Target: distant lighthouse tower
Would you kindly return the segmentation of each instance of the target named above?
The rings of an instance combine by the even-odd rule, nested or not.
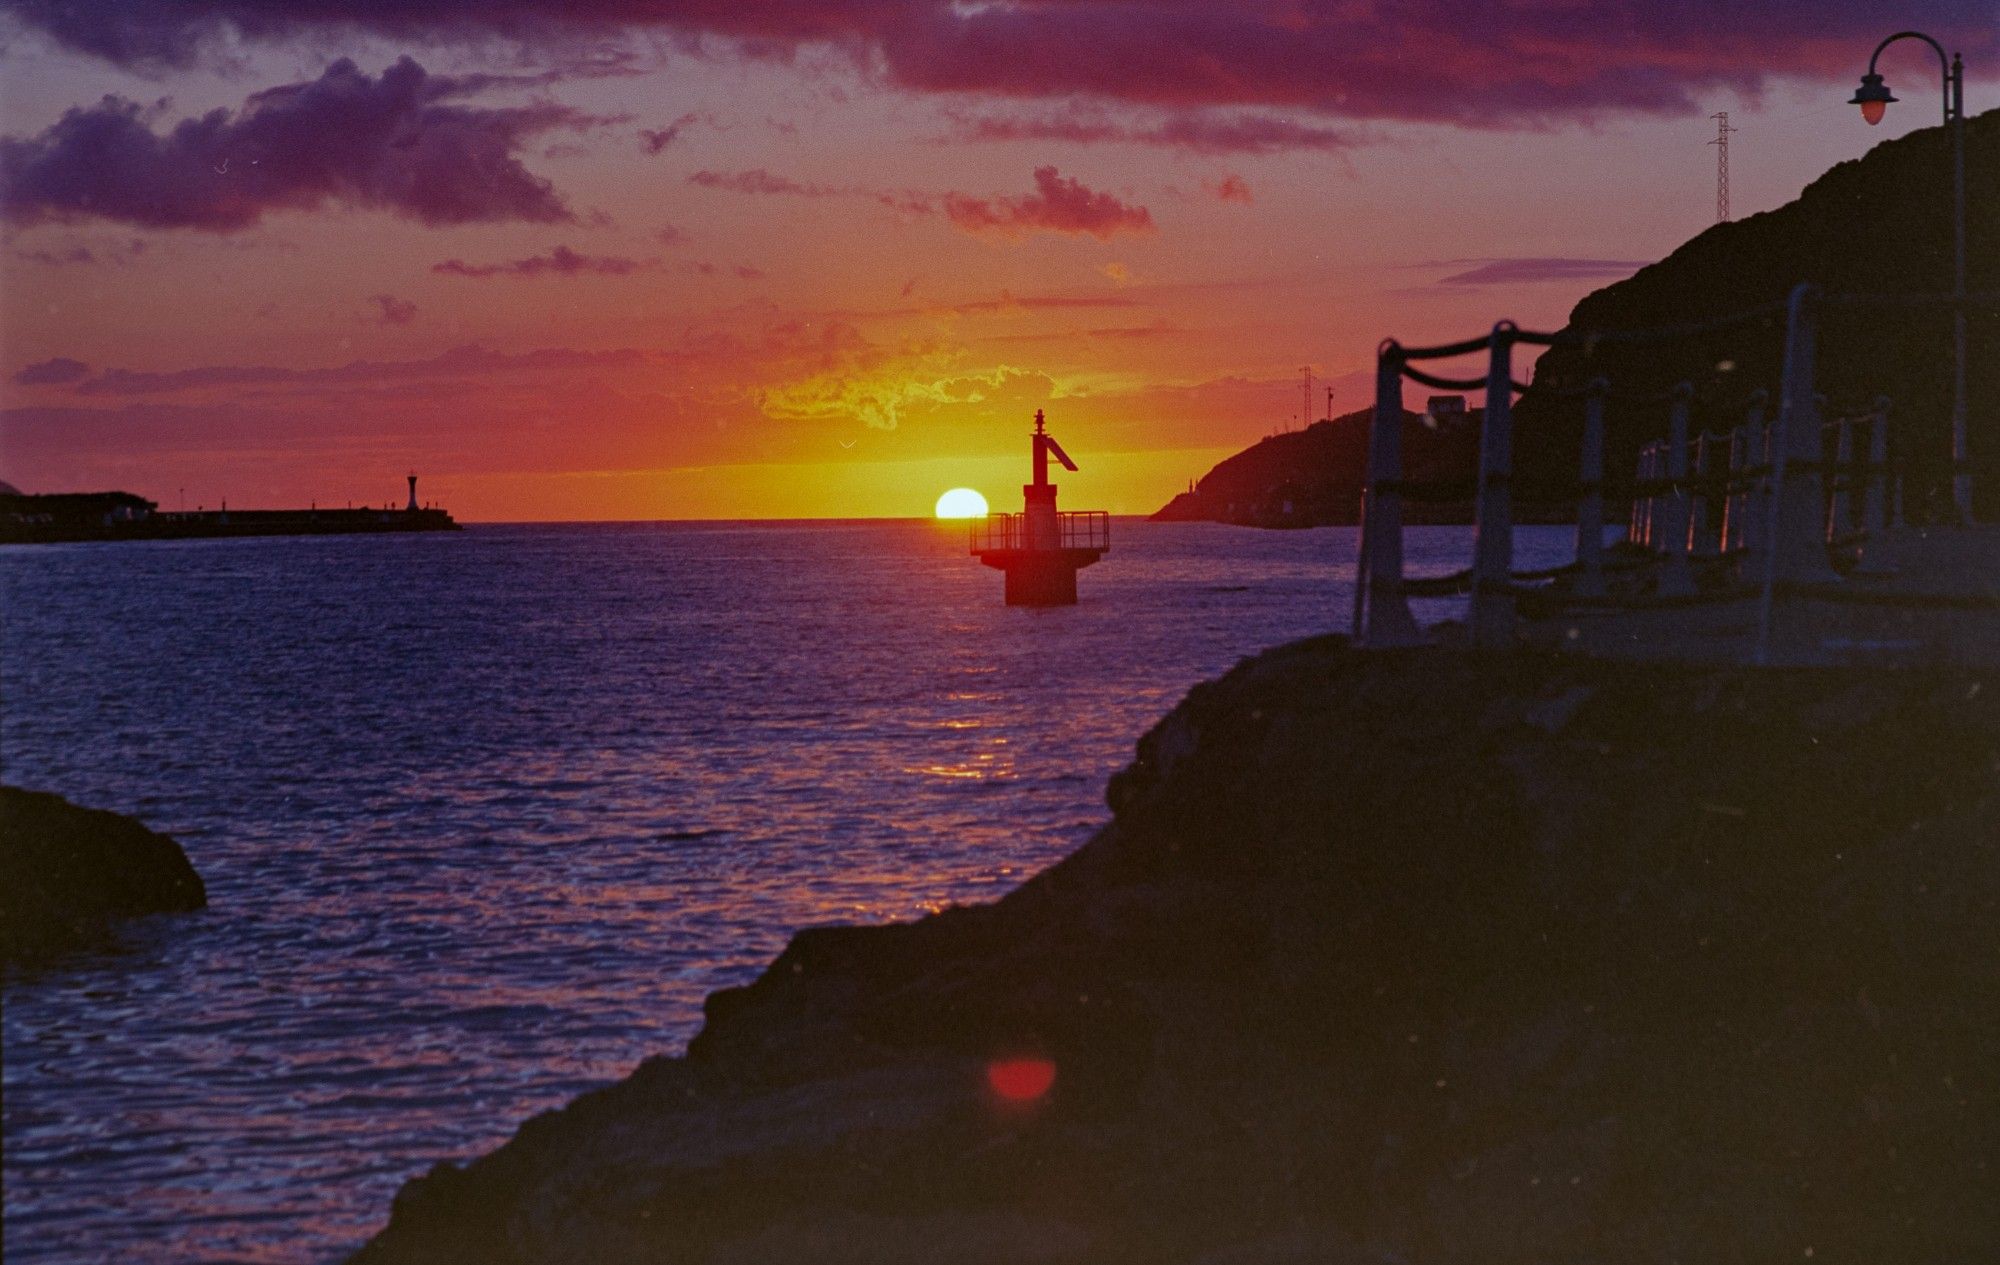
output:
[[[416,513],[420,509],[416,494],[417,475],[410,473],[406,476],[409,487],[409,500],[406,508],[408,513]]]
[[[1048,481],[1048,460],[1052,454],[1067,471],[1079,469],[1045,428],[1044,412],[1037,410],[1032,438],[1033,482],[1024,485],[1024,511],[1021,515],[996,514],[973,524],[972,552],[987,566],[1002,570],[1005,576],[1005,602],[1010,605],[1051,606],[1077,603],[1076,571],[1099,560],[1108,549],[1108,514],[1102,511],[1058,512],[1056,486]]]

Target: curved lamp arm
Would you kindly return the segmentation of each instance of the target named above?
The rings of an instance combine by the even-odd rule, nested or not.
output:
[[[1952,89],[1954,62],[1940,43],[1934,38],[1920,31],[1906,30],[1893,34],[1882,40],[1871,55],[1868,74],[1878,81],[1877,62],[1881,54],[1892,44],[1905,39],[1918,39],[1929,45],[1936,53],[1939,59],[1943,78],[1943,99],[1944,117],[1948,121],[1954,116],[1954,105]]]
[[[1919,39],[1930,45],[1937,54],[1942,68],[1948,71],[1950,60],[1945,50],[1937,40],[1922,32],[1910,30],[1895,33],[1882,40],[1871,55],[1869,66],[1870,73],[1875,73],[1878,56],[1892,44],[1903,39]]]

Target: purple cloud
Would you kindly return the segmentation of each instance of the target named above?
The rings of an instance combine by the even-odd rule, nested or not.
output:
[[[379,308],[375,319],[381,324],[395,326],[407,325],[415,319],[419,307],[412,301],[384,293],[371,296],[370,301]]]
[[[1123,308],[1142,306],[1138,300],[1123,296],[1105,295],[1037,295],[1019,296],[1004,290],[998,298],[960,302],[937,310],[961,314],[975,314],[1018,311]]]
[[[149,243],[143,238],[119,239],[100,237],[89,243],[74,240],[45,247],[12,249],[8,252],[11,257],[22,262],[54,267],[108,265],[121,267],[137,262],[148,253]]]
[[[591,256],[582,254],[565,245],[557,245],[550,253],[496,264],[476,265],[454,258],[432,265],[430,271],[436,274],[468,278],[562,276],[588,275],[623,276],[657,266],[658,261],[615,256]]]
[[[1235,115],[1201,111],[1175,113],[1156,123],[1142,124],[1115,121],[1102,112],[1073,108],[1045,116],[975,115],[956,110],[945,111],[953,130],[944,140],[955,142],[1053,141],[1078,144],[1120,143],[1185,149],[1195,153],[1259,155],[1284,151],[1341,151],[1361,143],[1353,130],[1328,127],[1260,114]]]
[[[12,252],[14,257],[25,262],[54,266],[86,265],[98,262],[96,254],[87,246],[75,245],[67,248],[16,250]]]
[[[80,394],[98,396],[144,396],[221,388],[307,386],[320,387],[436,380],[486,381],[499,374],[609,368],[642,364],[647,353],[631,348],[602,351],[556,348],[509,354],[467,344],[426,359],[410,361],[356,361],[334,367],[302,369],[273,366],[200,366],[168,371],[105,370],[77,387]]]
[[[1239,174],[1227,173],[1220,180],[1213,183],[1204,182],[1204,187],[1220,201],[1233,202],[1249,205],[1254,203],[1254,195],[1246,180]]]
[[[448,99],[488,86],[484,80],[434,76],[407,56],[373,79],[343,58],[316,80],[264,90],[250,97],[238,112],[220,108],[156,134],[140,104],[114,96],[71,110],[38,137],[0,137],[0,217],[14,225],[101,219],[155,228],[186,228],[222,234],[250,228],[270,213],[342,206],[383,210],[433,226],[502,221],[567,222],[575,218],[551,185],[525,168],[517,155],[527,140],[552,130],[585,128],[603,121],[548,101],[504,109],[451,104]]]
[[[815,197],[837,196],[855,191],[826,185],[806,184],[758,168],[735,173],[726,173],[707,170],[697,171],[688,177],[689,182],[702,187],[749,194]]]
[[[641,129],[639,133],[645,153],[657,156],[676,141],[687,127],[698,122],[714,123],[711,116],[691,112],[682,115],[664,128],[654,129]]]
[[[944,196],[943,211],[954,227],[971,234],[1016,238],[1036,232],[1094,236],[1104,240],[1121,233],[1152,233],[1156,227],[1147,208],[1126,204],[1111,194],[1087,188],[1073,177],[1063,178],[1052,165],[1035,169],[1036,193],[1017,198],[979,199],[955,192]]]
[[[3,0],[17,19],[70,47],[131,67],[185,66],[237,39],[276,44],[310,31],[474,43],[495,39],[594,47],[636,31],[712,48],[719,40],[750,57],[783,58],[809,48],[834,48],[903,90],[1030,99],[1120,101],[1183,110],[1235,105],[1358,118],[1446,121],[1475,126],[1514,126],[1617,112],[1688,113],[1717,88],[1753,93],[1778,76],[1851,80],[1885,27],[1880,0],[1779,0],[1749,6],[1713,0],[1601,0],[1584,11],[1573,4],[1504,4],[1497,0],[1193,3],[1183,0],[1045,0],[1008,4],[962,4],[947,0],[780,0],[751,4],[700,0]],[[1903,18],[1980,59],[2000,47],[1990,0],[1919,0]]]
[[[89,367],[86,363],[69,357],[56,357],[51,359],[26,366],[13,375],[12,380],[15,384],[25,386],[48,385],[60,385],[78,382],[88,375]]]

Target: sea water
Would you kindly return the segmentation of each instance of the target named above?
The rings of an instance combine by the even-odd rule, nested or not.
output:
[[[706,992],[750,980],[802,925],[883,922],[995,897],[1083,842],[1106,818],[1103,787],[1142,733],[1193,685],[1268,645],[1347,627],[1355,533],[1341,528],[1289,532],[1118,520],[1107,560],[1081,574],[1079,606],[1035,611],[1003,606],[1000,576],[967,557],[963,529],[925,522],[479,526],[459,534],[91,544],[0,549],[0,753],[6,781],[136,816],[179,839],[208,884],[207,911],[132,923],[126,949],[5,981],[5,1242],[15,1262],[336,1260],[382,1224],[397,1185],[442,1159],[468,1159],[505,1141],[522,1120],[686,1044]],[[1471,555],[1466,529],[1414,529],[1408,545],[1413,573],[1456,571]],[[1562,561],[1568,532],[1527,528],[1517,542],[1523,568]],[[1457,613],[1443,600],[1416,604],[1426,621]]]

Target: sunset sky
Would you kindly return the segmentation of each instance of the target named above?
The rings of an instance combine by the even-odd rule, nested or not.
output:
[[[1299,417],[1301,367],[1318,376],[1314,414],[1359,406],[1376,342],[1466,336],[1501,318],[1554,327],[1582,294],[1662,256],[1714,220],[1714,111],[1733,113],[1733,205],[1738,218],[1785,203],[1825,167],[1938,117],[1935,60],[1912,41],[1886,53],[1882,69],[1903,102],[1871,130],[1845,102],[1880,37],[1916,25],[1966,52],[1970,109],[1991,106],[2000,58],[2000,9],[1989,0],[1322,2],[794,0],[0,0],[2,478],[28,491],[128,489],[162,502],[251,507],[400,501],[404,471],[465,520],[921,515],[958,483],[1015,509],[1036,408],[1083,468],[1063,481],[1065,507],[1148,513],[1219,458]]]

